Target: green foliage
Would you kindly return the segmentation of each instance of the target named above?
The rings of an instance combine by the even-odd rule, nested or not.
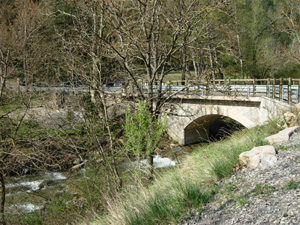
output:
[[[258,186],[257,184],[253,191],[253,195],[256,196],[266,196],[272,193],[276,190],[276,187],[265,184],[259,184]]]
[[[153,153],[158,146],[163,134],[164,130],[164,126],[165,122],[161,118],[156,119],[155,116],[150,113],[147,102],[145,101],[139,101],[136,109],[128,108],[126,112],[126,122],[124,126],[125,136],[125,146],[128,153],[137,156],[144,154],[148,155]]]
[[[285,186],[286,189],[289,190],[295,190],[299,188],[300,186],[300,181],[296,181],[292,180],[288,182]]]
[[[276,150],[279,151],[286,151],[290,149],[290,146],[282,145],[278,145],[280,146],[276,146]]]
[[[275,76],[273,77],[278,78],[284,77],[299,78],[300,76],[300,67],[299,63],[298,65],[288,64],[290,65],[285,66],[273,75]]]

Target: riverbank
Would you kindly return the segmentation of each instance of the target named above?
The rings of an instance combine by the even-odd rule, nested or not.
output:
[[[157,178],[153,184],[147,187],[138,185],[134,187],[134,191],[127,190],[127,192],[120,194],[117,198],[109,199],[108,215],[104,216],[98,214],[92,224],[175,224],[179,222],[187,215],[191,215],[194,211],[201,211],[204,205],[212,200],[214,195],[217,193],[219,188],[217,184],[218,180],[231,176],[238,161],[238,157],[240,153],[251,149],[252,147],[266,144],[263,139],[269,135],[275,133],[279,130],[274,121],[267,125],[239,132],[228,138],[219,142],[211,144],[195,150],[183,162],[180,166],[170,170]],[[86,220],[82,224],[88,224],[92,221]]]
[[[185,217],[185,221],[180,224],[190,225],[199,224],[197,225],[215,224],[300,224],[300,137],[300,133],[295,133],[291,138],[289,142],[283,143],[279,146],[276,145],[278,161],[274,166],[264,169],[245,169],[237,171],[233,176],[228,179],[222,180],[218,182],[219,192],[213,197],[212,201],[203,208],[202,212],[195,212],[195,215]]]

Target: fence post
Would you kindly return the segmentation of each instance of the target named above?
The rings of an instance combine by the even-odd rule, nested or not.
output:
[[[256,92],[255,87],[256,79],[253,79],[253,95],[254,97]]]
[[[171,85],[170,81],[168,81],[167,86],[168,94],[171,95]]]
[[[186,87],[186,95],[189,95],[189,84],[187,84]]]
[[[300,81],[298,81],[298,103],[300,103]]]
[[[280,85],[279,90],[280,88],[279,93],[279,100],[282,101],[283,101],[283,80],[284,79],[280,78]]]
[[[250,95],[250,87],[251,86],[247,85],[247,96],[249,99]]]
[[[231,79],[228,79],[228,84],[229,96],[231,96]]]
[[[265,88],[267,88],[266,92],[266,96],[269,97],[270,95],[270,78],[268,78],[267,83],[267,87]]]
[[[291,78],[289,78],[288,83],[288,103],[291,104],[292,102],[292,96],[291,93],[292,95],[291,91],[292,93],[291,86],[291,82],[292,82]]]
[[[275,81],[276,83],[275,78],[273,78],[273,82],[272,93],[272,98],[275,99],[276,90],[275,87],[276,89],[275,83]]]
[[[206,81],[206,89],[205,87],[206,96],[210,95],[209,94],[209,81]]]

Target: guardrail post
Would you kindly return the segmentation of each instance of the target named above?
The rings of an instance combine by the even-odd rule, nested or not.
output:
[[[270,95],[270,78],[268,78],[267,83],[266,89],[267,88],[266,92],[266,96],[269,97]]]
[[[231,79],[228,79],[228,95],[231,96]]]
[[[273,79],[272,95],[272,98],[275,99],[276,90],[275,87],[276,89],[275,82],[276,82],[274,78]]]
[[[300,81],[298,81],[298,103],[300,103]]]
[[[169,95],[171,95],[171,85],[170,81],[168,81],[167,86],[167,90]]]
[[[279,100],[282,101],[283,101],[283,80],[284,79],[280,78],[280,82],[279,93]]]
[[[253,95],[254,97],[256,92],[255,87],[256,79],[253,79]]]
[[[247,85],[247,96],[249,99],[250,95],[250,86]]]
[[[127,99],[128,95],[128,85],[126,82],[123,86],[124,97],[125,96]]]
[[[207,97],[209,94],[209,81],[207,81],[206,84],[206,89],[205,87],[206,95]]]
[[[292,93],[291,86],[292,81],[290,77],[288,80],[288,103],[291,104],[292,102],[292,96],[291,93],[292,95],[291,91]]]

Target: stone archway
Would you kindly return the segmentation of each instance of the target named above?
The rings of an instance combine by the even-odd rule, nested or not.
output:
[[[194,120],[187,125],[184,129],[184,145],[187,145],[202,142],[206,142],[212,140],[218,140],[223,136],[227,136],[231,134],[235,131],[245,128],[242,124],[235,120],[229,117],[217,114],[208,115],[202,116]]]

